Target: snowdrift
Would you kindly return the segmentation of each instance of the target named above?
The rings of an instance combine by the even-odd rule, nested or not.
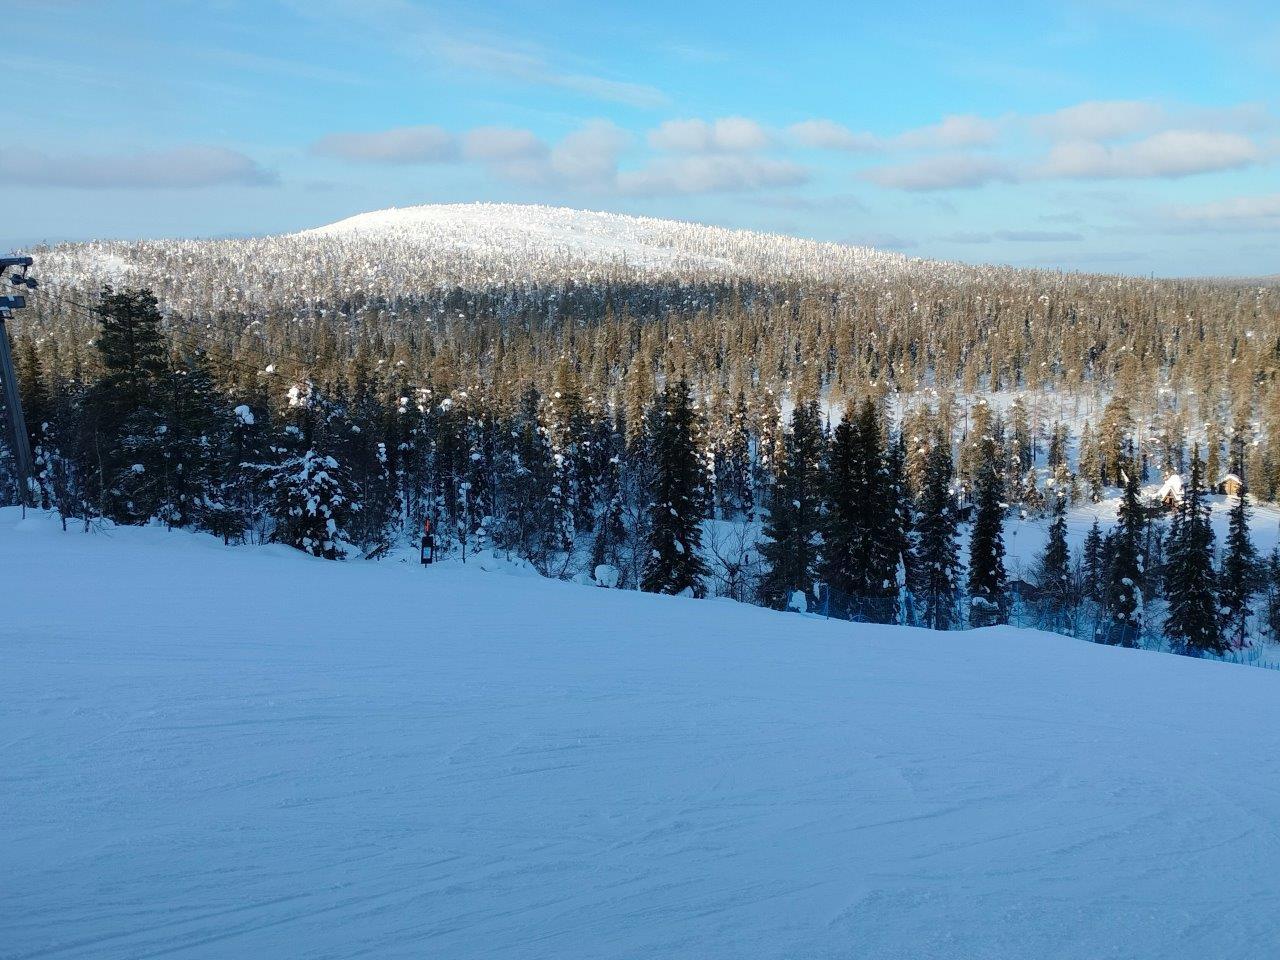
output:
[[[1273,952],[1280,924],[1268,906],[1280,893],[1280,673],[1099,646],[1012,629],[950,634],[829,622],[732,604],[646,596],[446,565],[426,570],[409,563],[327,563],[278,548],[225,548],[209,537],[151,529],[61,533],[55,521],[0,510],[0,742],[3,746],[5,878],[0,934],[3,957],[739,958],[1260,958]]]

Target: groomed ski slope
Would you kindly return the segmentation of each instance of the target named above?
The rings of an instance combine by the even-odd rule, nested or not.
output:
[[[0,957],[17,958],[760,958],[1264,958],[1280,938],[1280,673],[1095,645],[1014,629],[948,634],[848,625],[714,601],[657,598],[447,565],[425,571],[410,563],[324,563],[281,548],[225,548],[209,537],[154,529],[62,534],[53,520],[0,510],[0,767],[3,785]]]

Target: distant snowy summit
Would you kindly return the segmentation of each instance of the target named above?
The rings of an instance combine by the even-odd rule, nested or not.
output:
[[[528,257],[530,263],[625,268],[641,272],[750,276],[798,272],[806,276],[859,269],[900,267],[907,258],[869,248],[717,227],[691,222],[537,205],[470,203],[413,206],[368,212],[294,235],[306,238],[338,238],[388,246],[406,245],[496,259]]]
[[[297,233],[257,238],[102,241],[66,244],[38,252],[37,273],[51,285],[92,292],[105,283],[153,288],[164,304],[182,310],[219,301],[225,309],[295,308],[319,300],[347,300],[354,296],[385,299],[422,298],[445,291],[579,287],[615,284],[795,283],[845,288],[886,283],[908,274],[928,280],[960,281],[990,269],[915,259],[869,248],[671,220],[545,206],[478,203],[416,206],[373,211]]]

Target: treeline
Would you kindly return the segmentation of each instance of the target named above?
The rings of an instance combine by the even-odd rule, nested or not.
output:
[[[16,344],[21,391],[36,458],[40,501],[69,520],[165,524],[209,531],[229,542],[275,540],[326,558],[381,555],[432,519],[445,547],[465,554],[491,549],[525,558],[547,576],[585,576],[617,586],[700,596],[711,591],[780,608],[817,609],[849,619],[913,623],[940,629],[1007,621],[1016,598],[1035,609],[1045,627],[1133,645],[1156,633],[1184,652],[1221,652],[1248,640],[1251,623],[1278,619],[1259,597],[1280,574],[1280,563],[1260,564],[1247,537],[1247,500],[1240,496],[1219,565],[1205,506],[1205,463],[1175,414],[1140,432],[1128,397],[1112,399],[1094,427],[1075,437],[1063,422],[1039,423],[1021,399],[1003,413],[980,401],[967,410],[943,398],[913,405],[896,423],[884,392],[871,383],[832,426],[819,400],[832,394],[821,378],[800,383],[785,427],[778,394],[746,381],[735,391],[699,387],[671,351],[629,364],[620,382],[582,368],[570,351],[550,363],[547,379],[485,380],[459,358],[437,355],[428,370],[399,358],[387,363],[364,338],[348,355],[334,344],[310,358],[231,350],[199,328],[166,320],[150,292],[106,290],[96,299],[78,342],[23,334]],[[1002,521],[1010,508],[1053,514],[1049,545],[1030,584],[1011,584],[1005,566]],[[1124,487],[1116,528],[1093,531],[1076,558],[1067,547],[1064,512],[1073,500]],[[1230,431],[1210,432],[1209,456],[1246,477],[1262,443],[1252,422],[1238,416]],[[1147,474],[1188,467],[1191,480],[1169,523],[1138,495]],[[763,536],[702,542],[708,519],[748,532],[763,517]],[[968,556],[960,558],[961,525],[968,524]]]

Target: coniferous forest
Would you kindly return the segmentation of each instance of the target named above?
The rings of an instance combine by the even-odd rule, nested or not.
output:
[[[444,269],[374,244],[280,246],[228,269],[255,241],[70,247],[36,252],[44,287],[10,325],[41,503],[71,523],[151,523],[208,531],[230,543],[277,541],[325,558],[380,558],[432,525],[438,554],[465,557],[489,550],[526,561],[544,575],[662,593],[709,594],[852,619],[948,628],[1019,621],[1121,645],[1157,643],[1198,655],[1235,651],[1280,626],[1280,558],[1259,558],[1248,534],[1251,498],[1272,502],[1280,491],[1280,288],[1238,283],[1151,280],[934,264],[897,258],[847,261],[827,251],[791,278],[722,276],[698,266],[580,271],[552,263],[503,271],[461,260]],[[1032,569],[1011,577],[1001,530],[1011,515],[1048,517],[1049,542]],[[1118,497],[1116,520],[1071,548],[1064,517],[1072,505]],[[1229,537],[1216,544],[1204,498],[1225,482],[1235,497]],[[132,269],[106,284],[83,264],[126,258]],[[1143,489],[1174,477],[1157,498]]]

